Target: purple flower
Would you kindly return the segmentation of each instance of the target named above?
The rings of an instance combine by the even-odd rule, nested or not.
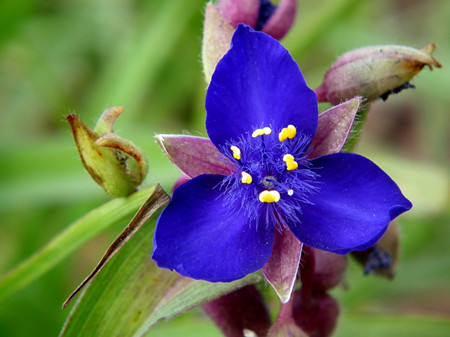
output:
[[[236,280],[262,268],[271,256],[275,233],[292,232],[299,241],[312,247],[341,254],[370,247],[382,236],[391,220],[411,208],[411,204],[402,194],[398,187],[380,168],[364,157],[348,153],[336,153],[312,159],[310,145],[318,125],[318,112],[316,95],[307,86],[298,66],[283,46],[276,40],[263,33],[254,31],[247,26],[239,25],[233,37],[231,49],[218,64],[207,92],[206,101],[206,127],[211,141],[233,166],[230,175],[202,174],[178,187],[174,192],[172,200],[159,217],[155,231],[153,257],[159,267],[175,270],[183,276],[215,282]]]

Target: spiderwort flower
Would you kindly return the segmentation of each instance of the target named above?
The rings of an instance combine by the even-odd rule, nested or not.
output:
[[[175,270],[183,276],[215,282],[236,280],[262,268],[271,255],[275,232],[292,232],[298,240],[312,247],[341,254],[370,247],[382,236],[391,220],[411,207],[411,203],[402,195],[398,187],[381,169],[364,157],[348,153],[338,153],[311,159],[307,150],[316,131],[318,122],[317,98],[307,86],[300,70],[285,48],[276,40],[263,33],[254,31],[247,26],[239,25],[233,37],[231,49],[218,64],[206,95],[206,127],[212,143],[232,164],[233,170],[229,175],[213,174],[202,174],[179,186],[174,192],[172,200],[157,220],[152,257],[160,267]]]

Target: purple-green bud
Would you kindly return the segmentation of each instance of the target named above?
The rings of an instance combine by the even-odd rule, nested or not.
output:
[[[366,250],[359,252],[352,252],[353,257],[364,267],[364,273],[367,275],[373,272],[377,275],[389,279],[393,279],[395,275],[400,253],[400,236],[398,227],[395,222],[391,222],[386,232],[378,242],[372,247]]]
[[[85,168],[94,180],[104,189],[106,193],[113,197],[119,197],[126,196],[134,192],[146,176],[148,168],[147,162],[143,152],[136,147],[133,143],[114,134],[112,130],[113,125],[118,116],[124,111],[124,107],[113,107],[105,111],[100,118],[95,129],[91,129],[85,124],[74,114],[70,114],[66,118],[70,124],[76,145],[82,162]]]
[[[441,64],[430,55],[436,48],[435,43],[431,43],[420,50],[410,47],[394,45],[371,46],[350,51],[339,57],[327,72],[321,85],[315,91],[319,102],[330,102],[334,105],[356,96],[362,96],[371,101],[380,97],[385,100],[391,94],[412,87],[408,82],[427,65],[431,70],[435,67],[440,68]]]
[[[313,281],[312,286],[313,291],[318,292],[323,292],[327,290],[332,289],[340,283],[344,277],[348,262],[346,256],[340,255],[333,253],[317,249],[313,249],[314,257],[314,264],[315,264]]]
[[[335,328],[340,311],[339,306],[335,299],[326,293],[314,293],[306,299],[302,297],[301,290],[296,290],[294,298],[294,303],[293,316],[296,324],[300,327],[311,337],[326,337],[331,336]]]
[[[266,336],[270,326],[270,318],[269,313],[263,298],[257,288],[253,285],[249,285],[203,305],[203,309],[221,330],[226,337],[238,337],[243,336],[243,331],[248,330],[252,331],[259,337]]]

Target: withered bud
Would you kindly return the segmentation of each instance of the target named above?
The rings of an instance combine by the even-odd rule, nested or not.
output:
[[[393,279],[395,275],[400,253],[400,236],[398,227],[395,222],[391,222],[386,232],[378,242],[372,247],[366,250],[359,252],[352,252],[353,257],[364,267],[364,274],[368,275],[373,272],[375,274],[389,279]]]
[[[269,313],[263,298],[257,288],[253,285],[249,285],[222,297],[205,304],[202,306],[207,315],[211,318],[220,329],[225,336],[230,337],[243,336],[244,330],[252,331],[256,336],[261,337],[266,336],[270,326],[270,318]]]
[[[133,145],[133,143],[116,135],[112,131],[113,125],[118,116],[124,111],[124,107],[114,107],[108,109],[103,113],[98,122],[94,131],[85,124],[74,114],[70,114],[66,118],[70,124],[74,138],[82,163],[93,179],[104,189],[106,193],[113,197],[119,197],[126,196],[134,192],[146,176],[148,168],[147,162],[143,152]]]
[[[431,71],[435,67],[440,68],[441,64],[430,55],[436,48],[435,43],[431,43],[420,50],[410,47],[394,45],[386,45],[365,47],[348,52],[338,58],[325,75],[323,82],[315,91],[319,102],[330,102],[334,105],[356,96],[363,96],[370,101],[379,98],[386,99],[390,94],[399,92],[403,89],[414,87],[408,82],[427,65]]]

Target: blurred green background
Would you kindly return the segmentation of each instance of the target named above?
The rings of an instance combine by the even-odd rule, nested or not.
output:
[[[169,189],[180,173],[170,165],[153,140],[154,133],[188,133],[205,136],[203,103],[206,86],[202,76],[200,56],[204,0],[105,0],[23,1],[3,0],[0,4],[0,187],[0,275],[5,273],[43,246],[71,223],[109,199],[84,170],[78,157],[65,115],[74,111],[91,127],[105,108],[117,105],[126,107],[115,126],[116,133],[133,141],[148,153],[150,172],[143,186],[150,186],[157,182]],[[336,289],[333,294],[341,302],[342,314],[335,336],[450,336],[450,213],[449,208],[450,80],[450,2],[443,0],[390,0],[371,1],[349,0],[300,0],[297,23],[283,42],[298,62],[310,86],[316,88],[337,56],[351,49],[367,45],[396,43],[420,48],[433,41],[439,46],[434,55],[445,67],[430,72],[426,69],[411,81],[418,89],[405,91],[373,105],[358,152],[368,156],[389,173],[415,205],[413,210],[399,219],[402,237],[402,255],[396,279],[392,282],[374,277],[364,277],[357,265],[351,263],[345,288]],[[117,225],[87,243],[42,277],[0,302],[0,336],[56,336],[70,310],[61,311],[61,304],[95,264],[125,222]],[[169,322],[158,323],[151,336],[219,336],[218,331],[198,309]]]

